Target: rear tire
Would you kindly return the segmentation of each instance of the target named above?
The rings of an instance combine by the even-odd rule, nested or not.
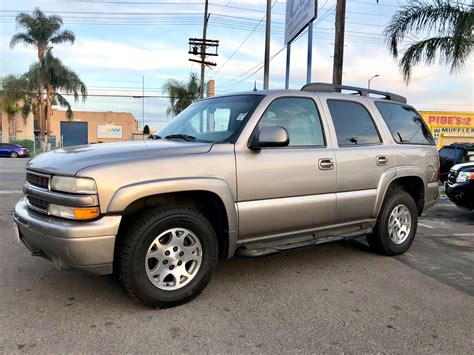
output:
[[[119,258],[119,275],[127,292],[138,301],[147,306],[164,308],[176,306],[187,302],[200,294],[210,280],[216,266],[218,258],[218,247],[216,235],[214,229],[207,219],[197,210],[178,207],[157,207],[144,212],[130,225],[125,232]]]
[[[366,237],[369,244],[374,250],[382,254],[391,256],[403,254],[409,249],[415,238],[418,220],[417,207],[412,197],[406,191],[395,191],[388,194],[383,204],[375,227],[372,234]]]
[[[10,155],[11,158],[18,158],[18,156],[19,156],[17,152],[11,152]]]

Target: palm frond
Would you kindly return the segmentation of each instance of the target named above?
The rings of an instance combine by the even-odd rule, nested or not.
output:
[[[10,48],[14,48],[17,44],[22,43],[23,43],[26,45],[33,45],[35,44],[35,40],[28,35],[27,33],[22,32],[13,35],[10,42]]]
[[[428,35],[432,34],[434,30],[438,36],[444,35],[448,35],[451,29],[456,27],[458,19],[466,10],[459,6],[444,0],[436,0],[433,2],[429,2],[421,0],[409,1],[399,12],[392,17],[384,32],[386,41],[389,47],[391,53],[394,57],[398,56],[400,45],[408,34],[426,31]]]
[[[55,93],[54,96],[60,106],[65,107],[67,108],[66,112],[66,116],[68,120],[72,120],[73,116],[73,112],[70,104],[65,97],[58,93]]]
[[[52,38],[51,38],[50,42],[53,44],[57,44],[67,42],[71,42],[69,43],[73,44],[75,40],[75,36],[73,32],[69,30],[64,30]]]

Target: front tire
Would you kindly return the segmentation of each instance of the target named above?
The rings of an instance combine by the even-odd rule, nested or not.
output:
[[[403,254],[409,249],[415,238],[418,220],[417,207],[412,197],[406,191],[397,191],[389,194],[386,198],[383,204],[375,227],[373,233],[367,236],[367,240],[370,246],[376,251],[382,254],[391,256]]]
[[[10,155],[11,158],[18,158],[18,156],[19,156],[17,152],[11,152]]]
[[[207,219],[197,210],[178,207],[159,207],[147,211],[129,225],[125,234],[120,256],[119,265],[120,277],[127,292],[138,301],[148,306],[165,308],[179,305],[188,302],[199,294],[209,282],[217,263],[218,257],[218,248],[216,235],[214,229]]]

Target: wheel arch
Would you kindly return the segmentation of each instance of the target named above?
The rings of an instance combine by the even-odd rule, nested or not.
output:
[[[373,216],[377,217],[381,209],[383,201],[389,192],[402,190],[407,192],[414,200],[417,207],[418,215],[421,215],[425,202],[425,194],[427,183],[421,169],[409,167],[411,168],[393,170],[385,173],[380,182],[377,191],[377,197],[375,206]]]
[[[197,209],[208,219],[213,226],[218,237],[219,251],[220,258],[228,258],[232,257],[236,247],[237,237],[237,211],[232,193],[226,182],[219,179],[206,178],[202,179],[184,179],[155,181],[131,185],[120,188],[113,196],[107,210],[107,214],[119,214],[123,216],[116,244],[116,253],[122,241],[123,230],[136,213],[148,208],[165,205],[178,205]]]

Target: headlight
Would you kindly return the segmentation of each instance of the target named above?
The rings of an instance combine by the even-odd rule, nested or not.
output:
[[[99,208],[97,207],[78,208],[74,207],[62,206],[54,204],[50,204],[48,210],[49,214],[53,216],[69,219],[78,220],[84,220],[91,219],[95,218],[99,216]]]
[[[51,180],[51,190],[70,193],[79,194],[97,194],[97,189],[95,181],[93,179],[85,178],[66,177],[58,176],[54,176]]]
[[[457,183],[463,183],[468,181],[469,180],[474,180],[474,172],[460,172],[457,177],[456,180]]]

